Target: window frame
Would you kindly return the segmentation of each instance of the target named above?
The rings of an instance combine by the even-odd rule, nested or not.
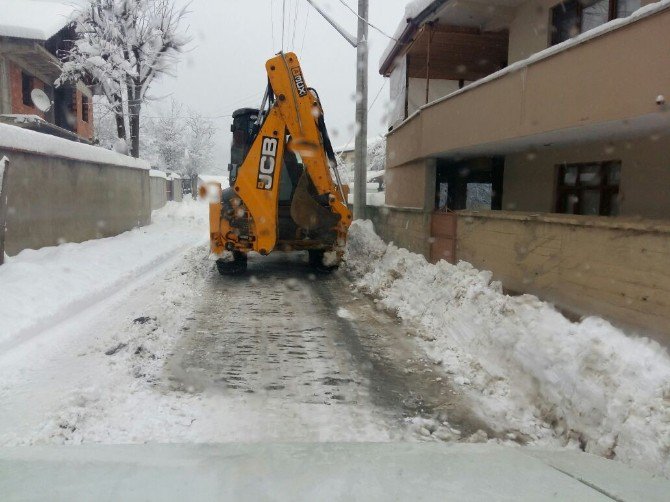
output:
[[[21,76],[22,102],[24,106],[35,107],[32,101],[32,97],[31,93],[35,88],[34,81],[34,77],[26,72],[21,70]]]
[[[82,94],[81,107],[81,120],[86,123],[88,123],[90,119],[89,108],[90,104],[90,100],[89,97],[84,94]]]
[[[572,163],[564,163],[556,166],[557,178],[555,194],[555,212],[561,214],[584,215],[581,206],[583,200],[582,193],[587,192],[599,192],[600,198],[599,211],[597,215],[586,215],[589,216],[598,216],[615,217],[620,215],[613,215],[611,202],[613,197],[620,194],[620,179],[614,184],[610,183],[612,165],[618,167],[621,176],[622,164],[621,160],[600,161]],[[596,185],[586,185],[581,183],[583,171],[586,167],[599,166],[600,183]],[[574,185],[565,185],[565,172],[570,168],[577,168],[577,178]],[[577,202],[573,203],[572,211],[568,213],[566,201],[568,194],[577,196]]]

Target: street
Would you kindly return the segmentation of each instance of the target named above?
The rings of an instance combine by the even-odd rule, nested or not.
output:
[[[117,442],[322,441],[454,440],[489,429],[471,414],[465,397],[454,391],[440,367],[419,348],[414,330],[374,305],[372,300],[353,291],[346,271],[316,277],[301,254],[251,257],[248,277],[220,277],[204,246],[198,246],[129,284],[109,298],[44,331],[3,354],[0,421],[3,426],[0,445],[48,443]],[[35,354],[41,354],[41,365],[34,365]]]

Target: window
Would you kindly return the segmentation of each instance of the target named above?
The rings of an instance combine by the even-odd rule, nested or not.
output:
[[[552,45],[560,43],[581,33],[588,31],[616,18],[628,16],[641,7],[641,0],[570,0],[556,5],[552,10]]]
[[[87,122],[89,121],[89,99],[86,95],[82,95],[82,104],[81,115],[82,121]]]
[[[492,183],[467,183],[466,190],[466,209],[471,210],[489,210],[492,206]]]
[[[610,161],[608,162],[559,165],[558,172],[557,197],[556,211],[560,213],[586,215],[619,216],[619,189],[621,170],[621,161]]]
[[[31,93],[34,87],[33,77],[23,72],[22,71],[21,77],[22,75],[22,101],[24,105],[34,107],[32,100]]]

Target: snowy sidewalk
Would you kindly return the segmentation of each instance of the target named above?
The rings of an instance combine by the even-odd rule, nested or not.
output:
[[[153,213],[151,225],[124,233],[118,236],[76,244],[70,243],[38,250],[26,250],[8,260],[0,269],[0,351],[16,344],[100,301],[136,278],[153,270],[162,263],[180,254],[188,248],[207,243],[207,206],[189,199],[181,203],[170,202],[167,206]]]
[[[520,431],[507,436],[512,440],[538,445],[580,447],[586,451],[670,476],[670,358],[666,350],[653,341],[628,335],[601,318],[591,317],[576,323],[571,322],[548,304],[529,294],[513,298],[502,293],[502,284],[493,281],[491,272],[475,270],[468,262],[452,265],[445,262],[430,264],[421,256],[385,243],[376,235],[370,221],[353,223],[349,237],[347,262],[350,270],[358,279],[357,288],[375,297],[381,306],[422,328],[425,349],[453,378],[453,382],[479,404],[481,416],[495,431]]]

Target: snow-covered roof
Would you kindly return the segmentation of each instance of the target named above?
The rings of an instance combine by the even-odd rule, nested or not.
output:
[[[127,156],[99,147],[84,144],[7,124],[0,124],[0,148],[19,150],[39,154],[110,165],[140,169],[149,169],[149,162]],[[9,156],[11,162],[11,155],[7,152],[3,152]]]
[[[71,22],[78,7],[77,2],[73,0],[0,0],[0,36],[46,41]]]
[[[167,179],[168,177],[166,173],[162,171],[154,169],[151,169],[149,173],[150,175],[150,177]]]
[[[434,4],[440,3],[442,4],[449,0],[413,0],[406,5],[404,15],[397,28],[393,36],[381,57],[379,62],[379,66],[382,67],[397,45],[402,44],[401,39],[403,34],[410,24],[423,12]]]
[[[385,170],[379,170],[377,171],[368,171],[367,174],[367,181],[369,184],[373,180],[380,177],[385,175]]]

